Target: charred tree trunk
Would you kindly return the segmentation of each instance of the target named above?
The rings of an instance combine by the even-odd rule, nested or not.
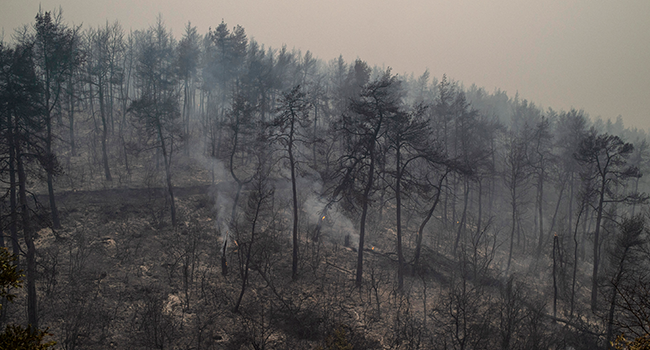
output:
[[[641,177],[637,177],[635,181],[635,188],[634,193],[639,193],[638,190],[639,186],[639,182]],[[635,201],[634,203],[633,201],[631,215],[634,216],[636,211],[636,207],[638,203]]]
[[[565,181],[561,186],[560,192],[558,195],[558,200],[557,200],[555,208],[550,227],[549,226],[549,231],[548,235],[550,236],[552,234],[555,227],[557,216],[561,202],[563,198],[563,193],[565,189],[566,185]],[[570,229],[573,226],[569,226]]]
[[[16,155],[19,184],[19,195],[21,210],[23,234],[27,250],[26,258],[27,260],[27,294],[28,322],[34,329],[38,328],[38,322],[36,284],[36,261],[34,239],[30,221],[29,209],[27,201],[26,176],[23,162],[23,158],[19,145],[16,148]]]
[[[74,127],[74,111],[75,107],[74,100],[74,89],[73,74],[71,74],[69,78],[68,87],[68,108],[69,128],[70,150],[71,156],[76,156],[75,138]]]
[[[176,217],[176,212],[175,199],[173,190],[171,168],[171,154],[168,154],[165,141],[163,135],[161,126],[158,122],[157,128],[158,134],[160,141],[161,149],[163,157],[165,171],[166,181],[168,193],[170,197],[170,208],[171,214],[172,226],[176,226],[177,222]]]
[[[556,318],[557,316],[557,299],[558,293],[556,273],[557,269],[556,264],[557,266],[556,259],[556,249],[559,249],[558,239],[558,235],[554,235],[553,242],[553,251],[552,255],[553,259],[553,266],[552,270],[553,278],[553,317]]]
[[[120,96],[122,107],[122,119],[120,124],[119,133],[120,138],[122,146],[122,151],[124,159],[124,163],[127,174],[131,175],[128,158],[128,151],[126,142],[124,134],[126,124],[128,107],[129,91],[130,83],[131,67],[130,64],[126,74],[125,80],[120,86]],[[123,64],[126,65],[126,62]]]
[[[108,126],[106,115],[106,108],[104,100],[104,90],[101,78],[98,83],[98,93],[100,108],[100,115],[102,123],[102,137],[101,141],[102,151],[102,162],[106,181],[112,181],[108,160],[107,148]]]
[[[401,167],[401,154],[399,144],[396,150],[396,183],[395,187],[396,205],[396,222],[397,244],[398,266],[398,289],[400,292],[403,290],[404,278],[404,260],[402,246],[402,238],[401,215],[401,178],[403,173]]]
[[[56,204],[53,184],[54,178],[55,165],[54,160],[54,156],[52,150],[52,127],[51,118],[48,117],[46,124],[47,131],[46,142],[46,152],[48,156],[46,167],[47,178],[48,192],[51,213],[52,219],[52,225],[54,229],[60,229],[61,227],[58,211]]]
[[[629,219],[624,219],[621,230],[620,236],[617,240],[617,245],[611,261],[615,264],[616,272],[610,281],[611,287],[611,297],[609,301],[609,307],[607,319],[606,334],[606,343],[611,345],[614,336],[613,331],[615,313],[617,296],[620,290],[620,285],[626,275],[631,272],[628,267],[632,261],[628,261],[633,257],[634,248],[639,245],[644,244],[644,238],[640,238],[644,235],[645,230],[644,225],[645,219],[640,216],[636,216]]]
[[[573,217],[573,213],[574,191],[574,186],[575,188],[574,179],[574,174],[572,171],[571,174],[569,178],[569,187],[570,185],[569,191],[568,214],[568,225],[569,227],[573,227],[572,223]]]
[[[574,247],[574,258],[573,265],[572,282],[570,302],[570,317],[574,316],[573,315],[575,303],[574,304],[575,298],[575,291],[577,274],[578,256],[578,240],[577,235],[581,217],[586,208],[586,203],[583,202],[577,217],[576,219],[575,228],[573,233]]]
[[[593,255],[592,285],[591,296],[591,307],[592,311],[596,311],[597,307],[598,285],[598,277],[600,257],[600,247],[599,236],[603,214],[606,186],[606,178],[602,178],[601,187],[599,195],[599,200],[597,210],[596,224],[594,232]]]
[[[231,211],[231,216],[228,229],[229,230],[224,237],[223,247],[221,261],[222,259],[222,275],[225,276],[228,274],[227,261],[226,253],[228,244],[229,232],[233,230],[235,226],[237,207],[240,195],[245,182],[236,175],[235,172],[234,160],[238,145],[239,137],[239,120],[237,120],[234,128],[233,143],[229,159],[229,168],[231,176],[237,184],[237,189]]]
[[[293,153],[293,140],[291,140],[288,145],[288,150],[290,165],[291,178],[292,192],[293,218],[292,241],[293,245],[292,254],[292,279],[297,279],[298,275],[298,259],[299,251],[298,228],[298,204],[296,182],[297,181],[295,173],[295,161]],[[291,125],[291,138],[293,138],[293,122]]]
[[[10,231],[12,243],[12,250],[15,257],[19,260],[20,254],[20,248],[17,229],[18,219],[18,209],[16,187],[17,189],[18,184],[16,180],[16,150],[18,149],[17,144],[16,135],[13,133],[18,131],[18,125],[14,127],[11,115],[8,115],[7,132],[7,139],[9,146],[9,164],[10,186],[10,216],[11,220],[10,225]]]
[[[479,178],[477,182],[478,182],[478,195],[477,204],[478,208],[477,209],[478,213],[477,214],[476,232],[477,238],[481,231],[482,221],[482,202],[483,192],[482,179]]]
[[[422,244],[423,236],[423,232],[425,227],[430,220],[440,200],[442,185],[447,174],[446,172],[439,180],[436,194],[433,203],[427,213],[427,214],[422,222],[419,227],[416,239],[416,246],[414,260],[414,267],[413,271],[415,272],[419,264],[421,253]]]
[[[363,271],[363,257],[366,223],[367,215],[369,204],[369,197],[374,183],[375,163],[374,139],[370,150],[370,161],[368,173],[368,179],[363,193],[362,202],[362,212],[360,222],[358,251],[356,277],[356,286],[361,288]]]
[[[469,200],[469,194],[470,190],[469,179],[465,178],[465,185],[463,211],[461,215],[461,218],[458,223],[459,225],[457,231],[457,233],[453,251],[455,256],[457,254],[457,250],[461,239],[461,237],[464,233],[465,224],[468,204]]]
[[[58,230],[61,226],[54,194],[53,180],[55,168],[53,151],[52,150],[53,137],[52,130],[52,111],[55,104],[51,104],[50,87],[50,79],[49,74],[46,74],[45,90],[45,94],[44,98],[45,102],[44,110],[45,112],[44,119],[46,127],[45,144],[45,150],[47,157],[45,168],[47,175],[47,180],[48,192],[53,228]],[[21,161],[19,158],[18,160],[19,164]],[[20,156],[18,151],[18,153],[18,159]]]
[[[517,215],[516,186],[513,186],[512,191],[512,199],[511,206],[512,210],[511,217],[512,223],[510,237],[510,241],[508,257],[506,269],[505,274],[507,278],[509,272],[512,258],[514,243],[514,236],[516,231],[517,219]]]
[[[261,207],[264,197],[262,193],[260,193],[260,196],[257,200],[254,217],[253,217],[251,229],[251,238],[248,244],[248,248],[246,252],[246,260],[243,268],[242,275],[242,284],[240,293],[237,301],[233,310],[234,313],[238,313],[248,282],[248,278],[249,266],[251,258],[254,242],[255,244],[255,232],[257,221],[259,217]],[[243,250],[243,246],[241,249]]]
[[[543,169],[541,169],[538,181],[537,192],[537,206],[538,212],[537,214],[539,218],[539,232],[537,252],[538,256],[540,256],[542,251],[544,239],[543,218],[543,207],[544,199],[543,201],[544,187],[544,179],[545,175]]]
[[[183,133],[187,136],[189,133],[189,107],[190,109],[189,102],[189,81],[188,83],[189,77],[185,77],[183,87],[183,102],[182,113]]]

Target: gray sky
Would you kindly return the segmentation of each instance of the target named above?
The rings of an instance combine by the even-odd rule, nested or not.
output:
[[[521,97],[540,105],[558,110],[572,108],[583,109],[593,117],[615,120],[619,113],[627,125],[650,130],[650,0],[401,0],[221,0],[199,1],[153,0],[0,0],[0,25],[8,38],[16,27],[32,23],[40,3],[44,11],[63,7],[65,22],[94,27],[118,19],[125,29],[143,29],[154,23],[159,12],[178,39],[189,20],[203,34],[223,20],[231,27],[239,24],[260,43],[277,48],[284,44],[291,48],[309,50],[321,59],[329,60],[341,54],[348,63],[359,57],[372,65],[391,66],[395,73],[414,73],[417,77],[428,68],[433,76],[441,77],[443,73],[467,86],[474,83],[491,91],[498,87],[512,96],[518,91]]]

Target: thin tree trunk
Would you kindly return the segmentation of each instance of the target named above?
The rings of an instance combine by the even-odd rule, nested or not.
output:
[[[45,104],[44,108],[45,112],[44,118],[46,126],[45,149],[47,156],[53,157],[52,146],[53,139],[52,130],[52,110],[55,104],[55,103],[50,104],[51,102],[50,79],[49,72],[47,70],[44,90],[45,96],[44,95]],[[61,228],[60,221],[54,195],[53,181],[54,163],[49,159],[46,167],[48,191],[53,228],[57,229]],[[17,149],[17,158],[20,158],[20,153]],[[22,159],[17,159],[20,164]],[[54,101],[58,100],[58,94]]]
[[[47,166],[47,177],[48,193],[50,205],[51,214],[52,218],[52,224],[54,229],[60,229],[61,227],[58,211],[56,204],[54,192],[53,182],[54,174],[54,164],[52,163],[52,159],[49,159]],[[52,127],[50,118],[48,118],[47,123],[46,151],[48,155],[53,157],[52,148]]]
[[[69,94],[69,109],[68,113],[69,121],[69,130],[70,146],[70,150],[71,156],[76,156],[75,138],[74,127],[74,89],[73,76],[71,73],[68,84],[69,86],[68,90]]]
[[[511,263],[514,243],[514,237],[516,229],[517,219],[516,215],[517,211],[516,198],[516,187],[513,187],[512,201],[511,205],[512,207],[512,211],[511,216],[512,222],[509,251],[506,270],[505,272],[506,278],[508,275]]]
[[[574,186],[575,188],[574,179],[574,174],[572,171],[569,179],[570,191],[569,195],[568,212],[568,225],[569,227],[573,227],[572,223],[573,217],[573,212],[574,192]]]
[[[356,281],[356,286],[361,288],[363,271],[363,257],[366,221],[369,204],[369,196],[373,185],[374,179],[375,165],[374,142],[370,151],[370,162],[368,176],[368,181],[364,190],[362,201],[362,210],[359,235],[358,254],[357,262]]]
[[[597,308],[598,284],[598,278],[600,247],[599,236],[600,230],[603,214],[604,200],[606,184],[606,178],[603,178],[601,184],[601,190],[599,196],[599,202],[596,221],[596,226],[594,232],[593,259],[592,281],[591,302],[591,309],[595,312]]]
[[[488,203],[488,216],[492,215],[493,211],[495,192],[496,194],[496,186],[497,180],[493,175],[490,180],[489,188]],[[491,171],[493,174],[496,173],[497,166],[496,165],[496,157],[495,144],[494,146],[495,140],[491,138],[491,145],[490,149],[492,157],[491,158]]]
[[[612,282],[612,293],[608,315],[607,321],[606,334],[606,341],[609,345],[613,340],[613,330],[614,316],[616,303],[616,299],[618,288],[624,273],[624,266],[627,255],[630,249],[630,246],[625,246],[624,250],[618,263],[618,270]]]
[[[313,138],[312,149],[313,169],[318,169],[316,146],[318,115],[318,103],[314,104],[314,120],[313,129],[312,140]]]
[[[38,322],[36,284],[36,263],[34,239],[30,221],[29,208],[27,203],[26,182],[26,176],[20,147],[16,147],[16,155],[19,183],[19,196],[21,209],[23,232],[25,242],[27,249],[27,292],[28,322],[34,329],[38,328]]]
[[[557,298],[558,292],[556,274],[557,269],[556,266],[556,250],[558,247],[558,237],[559,236],[555,235],[553,241],[553,251],[552,255],[553,259],[553,267],[552,271],[553,277],[553,318],[557,317]]]
[[[403,290],[404,278],[404,260],[402,248],[402,239],[401,216],[401,178],[403,173],[401,167],[401,155],[399,143],[396,149],[396,184],[395,188],[396,204],[396,220],[397,242],[398,268],[398,289],[400,292]]]
[[[415,272],[419,264],[421,253],[422,244],[423,238],[423,232],[425,227],[431,218],[440,200],[441,192],[442,188],[442,184],[448,173],[445,173],[440,179],[438,184],[437,191],[435,198],[432,205],[428,211],[427,214],[419,227],[416,239],[416,249],[414,259],[414,267],[413,271]]]
[[[1,209],[4,209],[4,206],[0,206],[0,247],[2,248],[6,248],[5,235],[3,231],[3,227],[5,227],[3,220],[4,215]],[[4,318],[5,314],[0,311],[0,321],[1,323]],[[6,304],[3,300],[2,305],[6,305]]]
[[[110,129],[111,135],[114,135],[115,126],[114,125],[115,120],[113,111],[114,103],[114,84],[110,81],[111,79],[109,78],[109,82],[107,86],[108,88],[108,118],[110,122]]]
[[[20,254],[20,248],[17,229],[18,219],[18,209],[16,188],[18,184],[16,180],[16,168],[15,170],[16,162],[16,135],[13,133],[18,132],[17,124],[14,128],[11,115],[8,115],[7,136],[8,134],[7,140],[9,144],[9,164],[10,186],[10,206],[11,214],[10,231],[12,243],[12,248],[14,256],[19,260]],[[17,259],[16,263],[18,263]]]
[[[570,317],[574,316],[573,315],[575,303],[574,304],[575,298],[575,290],[577,273],[578,257],[578,238],[577,240],[578,229],[582,215],[586,208],[586,203],[582,203],[580,210],[576,219],[575,227],[573,236],[574,244],[574,260],[573,265],[572,284],[570,304]]]
[[[183,85],[184,90],[183,97],[184,95],[183,102],[182,116],[183,124],[183,131],[186,136],[189,132],[189,105],[188,98],[189,100],[188,81],[189,78],[187,76],[184,80],[184,84]]]
[[[108,125],[106,117],[104,97],[104,90],[101,77],[98,83],[98,93],[100,108],[100,113],[102,124],[102,137],[101,141],[102,149],[102,160],[104,171],[106,181],[112,181],[108,160],[107,149]]]
[[[538,247],[537,252],[538,256],[541,255],[542,250],[543,246],[544,237],[543,220],[543,203],[544,181],[544,171],[542,168],[538,181],[537,191],[538,193],[537,197],[538,201],[537,203],[539,222],[539,228]]]
[[[238,203],[243,185],[241,182],[237,182],[238,186],[231,210],[231,217],[229,225],[228,231],[224,237],[223,242],[224,240],[221,259],[222,265],[222,275],[225,276],[228,274],[227,260],[226,253],[228,240],[230,231],[234,230],[236,217],[236,212]]]
[[[461,237],[464,233],[465,224],[468,204],[469,200],[469,195],[470,189],[469,180],[466,178],[465,183],[464,200],[463,211],[461,215],[461,219],[459,221],[459,226],[458,226],[456,238],[453,251],[455,256],[457,254],[457,250],[461,239]]]
[[[119,133],[123,151],[125,169],[126,169],[128,175],[131,175],[128,158],[128,152],[124,134],[125,132],[126,121],[129,93],[130,81],[131,67],[130,64],[127,70],[126,77],[120,86],[120,96],[122,107],[122,118],[121,122],[119,126]],[[124,65],[126,66],[126,59],[125,57]]]
[[[478,198],[477,202],[478,208],[477,218],[476,229],[476,236],[478,237],[481,231],[482,221],[482,199],[483,195],[482,192],[483,188],[482,183],[482,181],[479,177],[478,182]]]
[[[292,254],[292,278],[293,280],[297,279],[298,273],[298,257],[299,251],[298,228],[298,205],[295,169],[295,162],[293,152],[293,131],[294,125],[292,119],[290,139],[288,146],[288,150],[290,166],[291,178],[292,192],[293,218],[292,241],[293,245]]]
[[[236,121],[233,138],[233,145],[230,153],[229,162],[229,168],[231,176],[238,185],[231,212],[231,217],[228,230],[234,230],[235,225],[236,215],[237,206],[241,191],[245,182],[238,178],[234,170],[234,159],[238,144],[239,134],[239,118]],[[225,276],[228,274],[226,253],[227,249],[228,239],[228,232],[224,237],[223,241],[222,258],[221,256],[222,268],[222,275]]]
[[[565,189],[566,185],[565,184],[567,183],[563,183],[560,192],[558,196],[558,200],[556,204],[550,227],[549,226],[549,231],[548,235],[550,236],[553,232],[556,222],[557,216],[562,199],[563,193]],[[569,226],[570,229],[573,226]]]
[[[260,193],[260,197],[257,202],[255,213],[252,223],[251,232],[251,239],[248,245],[248,249],[246,255],[246,259],[242,276],[242,285],[240,293],[237,301],[235,306],[233,310],[234,313],[238,313],[240,305],[244,295],[248,281],[248,276],[249,266],[251,258],[252,249],[255,242],[255,229],[263,199],[263,194]]]
[[[166,179],[167,187],[170,198],[170,204],[171,214],[172,226],[176,226],[177,223],[176,216],[175,197],[174,197],[172,181],[171,168],[171,154],[168,154],[162,133],[161,127],[158,123],[158,135],[160,139],[161,147],[164,163]]]
[[[448,178],[445,178],[445,184],[444,188],[445,190],[445,194],[443,204],[442,219],[445,225],[449,224],[448,223],[448,203],[450,194],[449,193],[449,182]]]
[[[634,193],[639,193],[638,190],[640,178],[641,177],[637,177],[635,183],[635,188]],[[637,202],[635,201],[634,201],[632,206],[632,210],[631,214],[632,218],[635,214]]]
[[[458,188],[459,179],[458,181],[458,175],[454,174],[452,176],[453,181],[453,185],[450,207],[451,205],[451,223],[452,223],[451,227],[454,227],[457,223],[457,218],[456,207]]]

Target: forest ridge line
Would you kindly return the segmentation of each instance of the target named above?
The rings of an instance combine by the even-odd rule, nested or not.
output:
[[[392,347],[421,342],[423,348],[472,347],[606,347],[621,333],[641,339],[648,329],[640,315],[647,311],[647,252],[648,180],[643,175],[650,166],[648,138],[643,130],[625,129],[621,121],[591,121],[583,111],[542,110],[523,98],[461,85],[444,77],[402,77],[358,59],[348,64],[342,57],[326,62],[297,51],[267,49],[248,37],[240,25],[231,29],[223,22],[203,36],[191,25],[177,41],[161,20],[148,29],[124,33],[119,23],[85,29],[67,26],[58,12],[40,12],[31,27],[15,36],[15,43],[0,45],[0,126],[2,134],[2,245],[10,248],[26,271],[25,316],[15,307],[6,320],[50,328],[65,346],[109,346],[114,341],[127,346],[178,347],[185,341],[207,349],[222,340],[204,334],[228,333],[228,343],[257,348],[285,343],[329,347],[333,341]],[[67,202],[62,210],[58,202],[73,191],[111,191],[108,200],[131,187],[148,189],[131,199],[139,205],[114,210]],[[66,311],[92,295],[99,307],[74,314]],[[339,313],[329,312],[341,291],[358,290],[338,307]],[[94,277],[78,299],[63,297]],[[33,200],[35,192],[47,193],[46,205]],[[356,271],[352,283],[338,272]],[[368,246],[387,253],[365,255]],[[233,318],[233,324],[219,323],[223,315]],[[313,296],[299,294],[301,283]],[[561,328],[551,320],[567,320]]]

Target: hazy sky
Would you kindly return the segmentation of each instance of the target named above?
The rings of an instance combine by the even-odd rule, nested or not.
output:
[[[16,27],[32,23],[40,3],[44,11],[62,6],[66,22],[94,27],[118,19],[125,29],[143,29],[154,23],[158,13],[179,39],[188,20],[203,34],[224,20],[230,27],[241,24],[248,35],[267,47],[277,48],[284,44],[291,48],[309,50],[321,59],[329,60],[341,54],[348,63],[359,57],[372,65],[391,66],[395,73],[414,73],[417,77],[428,68],[433,76],[440,77],[444,73],[468,86],[474,83],[491,91],[497,87],[513,96],[518,91],[520,96],[542,106],[557,109],[582,108],[592,116],[615,120],[620,113],[626,125],[650,130],[650,0],[344,0],[221,0],[199,1],[156,0],[0,0],[0,24],[7,39]]]

